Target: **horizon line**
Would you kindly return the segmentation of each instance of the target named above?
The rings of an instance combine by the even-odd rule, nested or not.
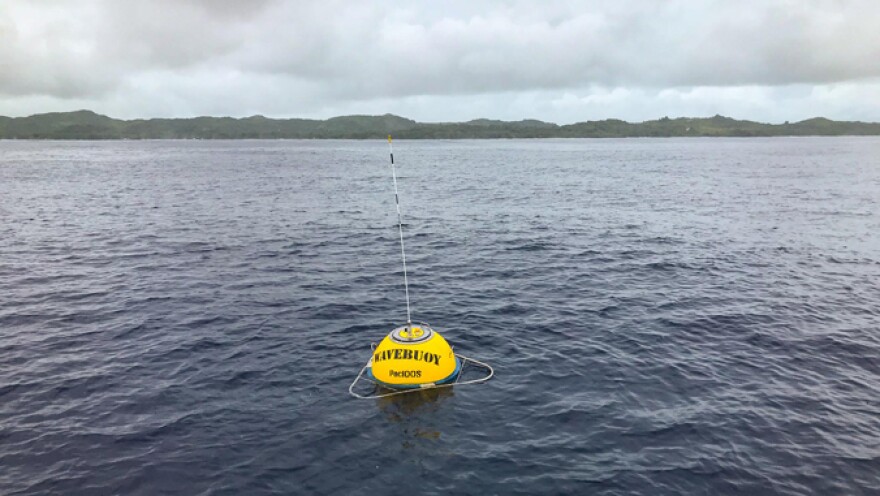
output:
[[[243,120],[258,118],[280,121],[298,120],[305,121],[325,121],[333,119],[349,117],[394,117],[410,121],[419,124],[436,125],[449,124],[467,124],[477,121],[492,121],[502,123],[518,123],[532,121],[561,127],[591,122],[618,121],[630,124],[639,124],[667,120],[691,120],[721,118],[741,122],[747,122],[773,126],[788,125],[817,120],[826,120],[831,122],[842,123],[880,124],[880,121],[837,120],[821,116],[816,116],[795,121],[786,120],[780,123],[767,122],[756,120],[736,118],[719,114],[708,116],[681,116],[671,117],[667,115],[660,117],[639,121],[629,121],[624,119],[611,117],[591,120],[581,120],[566,124],[561,124],[532,117],[528,117],[517,120],[508,120],[485,117],[478,117],[467,120],[457,121],[421,121],[389,112],[382,114],[344,114],[323,118],[293,117],[268,117],[262,114],[255,114],[239,117],[227,115],[210,115],[206,114],[187,117],[145,117],[123,118],[115,117],[88,109],[78,109],[65,111],[39,112],[23,116],[16,116],[0,115],[0,118],[15,119],[25,119],[42,116],[61,114],[88,113],[118,121],[187,120],[205,118]]]

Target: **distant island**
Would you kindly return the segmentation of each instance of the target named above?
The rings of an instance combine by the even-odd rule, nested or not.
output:
[[[0,116],[0,139],[82,139],[95,140],[118,139],[362,139],[383,138],[389,134],[401,139],[482,139],[515,138],[601,138],[624,137],[745,137],[802,136],[880,135],[880,123],[834,121],[820,117],[793,123],[771,124],[729,118],[718,115],[708,118],[664,118],[638,123],[610,119],[562,125],[535,120],[507,121],[481,119],[457,123],[422,123],[394,115],[371,116],[361,115],[336,117],[325,120],[297,119],[271,119],[259,115],[245,118],[213,117],[119,120],[85,110],[72,112],[39,114],[27,117],[13,118]]]

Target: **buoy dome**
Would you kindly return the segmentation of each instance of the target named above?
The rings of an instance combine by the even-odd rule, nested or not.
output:
[[[367,373],[373,379],[390,387],[401,388],[428,387],[449,382],[456,378],[460,370],[460,364],[451,347],[441,335],[425,324],[410,324],[393,329],[375,349]]]

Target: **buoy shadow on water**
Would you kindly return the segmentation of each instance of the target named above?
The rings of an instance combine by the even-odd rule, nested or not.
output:
[[[380,398],[411,393],[424,392],[428,390],[481,383],[490,380],[494,374],[492,367],[485,363],[453,352],[452,348],[442,336],[425,323],[414,323],[395,328],[377,345],[373,346],[372,355],[349,387],[349,391],[352,396],[363,399]]]

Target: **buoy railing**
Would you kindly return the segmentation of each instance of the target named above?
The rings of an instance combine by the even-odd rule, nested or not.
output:
[[[431,390],[483,383],[491,379],[494,375],[494,369],[489,365],[481,361],[458,354],[454,355],[462,362],[462,370],[453,382],[442,384],[437,384],[431,383],[421,384],[418,388],[394,390],[365,376],[366,371],[372,366],[372,357],[361,369],[359,373],[348,389],[350,394],[354,397],[360,399],[365,399],[382,398]],[[475,367],[485,371],[485,375],[474,379],[462,380],[462,378],[465,374],[464,369],[467,366]],[[355,391],[356,386],[362,380],[373,384],[372,394],[364,395]]]

